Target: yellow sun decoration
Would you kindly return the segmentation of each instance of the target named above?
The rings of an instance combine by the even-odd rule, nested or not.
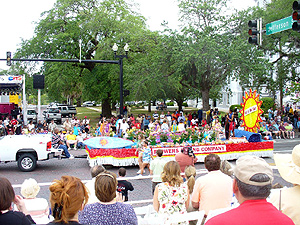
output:
[[[259,101],[259,94],[256,93],[256,89],[253,93],[251,89],[250,88],[249,93],[245,92],[245,96],[243,96],[244,103],[240,103],[243,108],[240,112],[242,115],[240,119],[244,122],[240,125],[245,128],[245,130],[250,132],[254,132],[256,133],[258,128],[260,127],[259,122],[263,122],[260,116],[263,114],[263,110],[261,109],[262,101]]]

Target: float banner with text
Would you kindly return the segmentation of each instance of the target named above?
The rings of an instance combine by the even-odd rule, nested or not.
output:
[[[191,146],[195,154],[203,154],[207,153],[207,154],[219,152],[226,152],[226,145],[203,145],[201,146]],[[156,155],[156,151],[159,149],[163,150],[163,156],[174,155],[180,152],[182,152],[181,151],[183,147],[179,147],[173,146],[175,147],[156,147],[152,148],[152,155]]]

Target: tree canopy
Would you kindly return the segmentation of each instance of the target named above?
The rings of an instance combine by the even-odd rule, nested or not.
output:
[[[180,107],[186,98],[202,97],[204,110],[209,110],[209,99],[217,100],[220,96],[220,91],[233,79],[238,80],[243,89],[251,88],[259,91],[264,87],[274,94],[277,90],[282,91],[287,85],[298,80],[299,52],[299,33],[289,30],[268,36],[264,34],[262,47],[247,44],[248,32],[247,22],[252,19],[262,18],[264,24],[289,16],[292,1],[274,0],[263,8],[254,7],[239,11],[228,10],[226,0],[178,0],[178,5],[180,12],[180,30],[173,30],[168,28],[166,23],[164,32],[155,32],[147,29],[145,18],[133,9],[132,5],[124,0],[58,0],[53,8],[41,14],[41,21],[37,21],[34,36],[28,40],[23,40],[15,56],[22,58],[46,58],[69,59],[83,59],[113,59],[114,55],[111,48],[115,42],[122,48],[127,42],[130,47],[129,57],[124,62],[124,88],[130,90],[131,94],[126,99],[153,101],[160,99],[172,99],[177,101]],[[103,115],[110,115],[112,105],[119,101],[119,69],[118,65],[87,63],[56,63],[44,62],[39,72],[46,75],[46,92],[51,100],[65,101],[70,98],[71,103],[75,100],[80,104],[82,100],[95,100],[102,103]],[[11,68],[19,73],[32,74],[34,63],[20,63]],[[116,54],[125,54],[122,50]]]

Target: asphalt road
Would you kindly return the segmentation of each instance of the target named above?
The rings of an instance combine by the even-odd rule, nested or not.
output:
[[[40,182],[41,190],[37,197],[49,198],[49,183],[56,179],[60,179],[61,176],[66,175],[70,175],[75,176],[83,180],[83,181],[91,179],[90,170],[87,159],[79,156],[84,155],[84,151],[71,151],[71,154],[78,155],[78,157],[72,160],[66,159],[59,160],[55,159],[39,162],[36,170],[32,172],[21,172],[18,168],[16,162],[6,163],[7,164],[0,163],[0,175],[8,178],[14,187],[16,194],[20,194],[20,186],[25,179],[30,178],[35,178],[39,184]],[[143,179],[141,180],[133,180],[131,181],[135,189],[134,191],[129,193],[129,200],[131,201],[148,199],[152,199],[151,186],[151,179]],[[294,146],[300,143],[300,138],[289,140],[275,140],[274,147],[274,153],[291,153]],[[292,186],[283,180],[276,169],[274,169],[274,183],[279,183],[285,186]],[[136,166],[126,167],[127,171],[127,177],[131,177],[135,176],[138,169],[137,165]],[[107,167],[106,169],[116,173],[118,172],[118,167]],[[204,169],[203,163],[197,163],[196,166],[197,170]],[[274,162],[272,158],[264,158],[268,163],[273,166]],[[235,159],[229,162],[235,165]],[[146,171],[146,175],[148,175],[149,171]]]

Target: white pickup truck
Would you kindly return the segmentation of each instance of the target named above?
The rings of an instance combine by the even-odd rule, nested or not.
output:
[[[55,157],[59,157],[63,151],[60,149],[53,149],[51,146],[51,135],[47,134],[48,135],[40,135],[12,135],[4,136],[0,137],[0,162],[3,163],[17,161],[20,170],[26,172],[33,171],[36,167],[37,161],[41,161],[50,159]]]

